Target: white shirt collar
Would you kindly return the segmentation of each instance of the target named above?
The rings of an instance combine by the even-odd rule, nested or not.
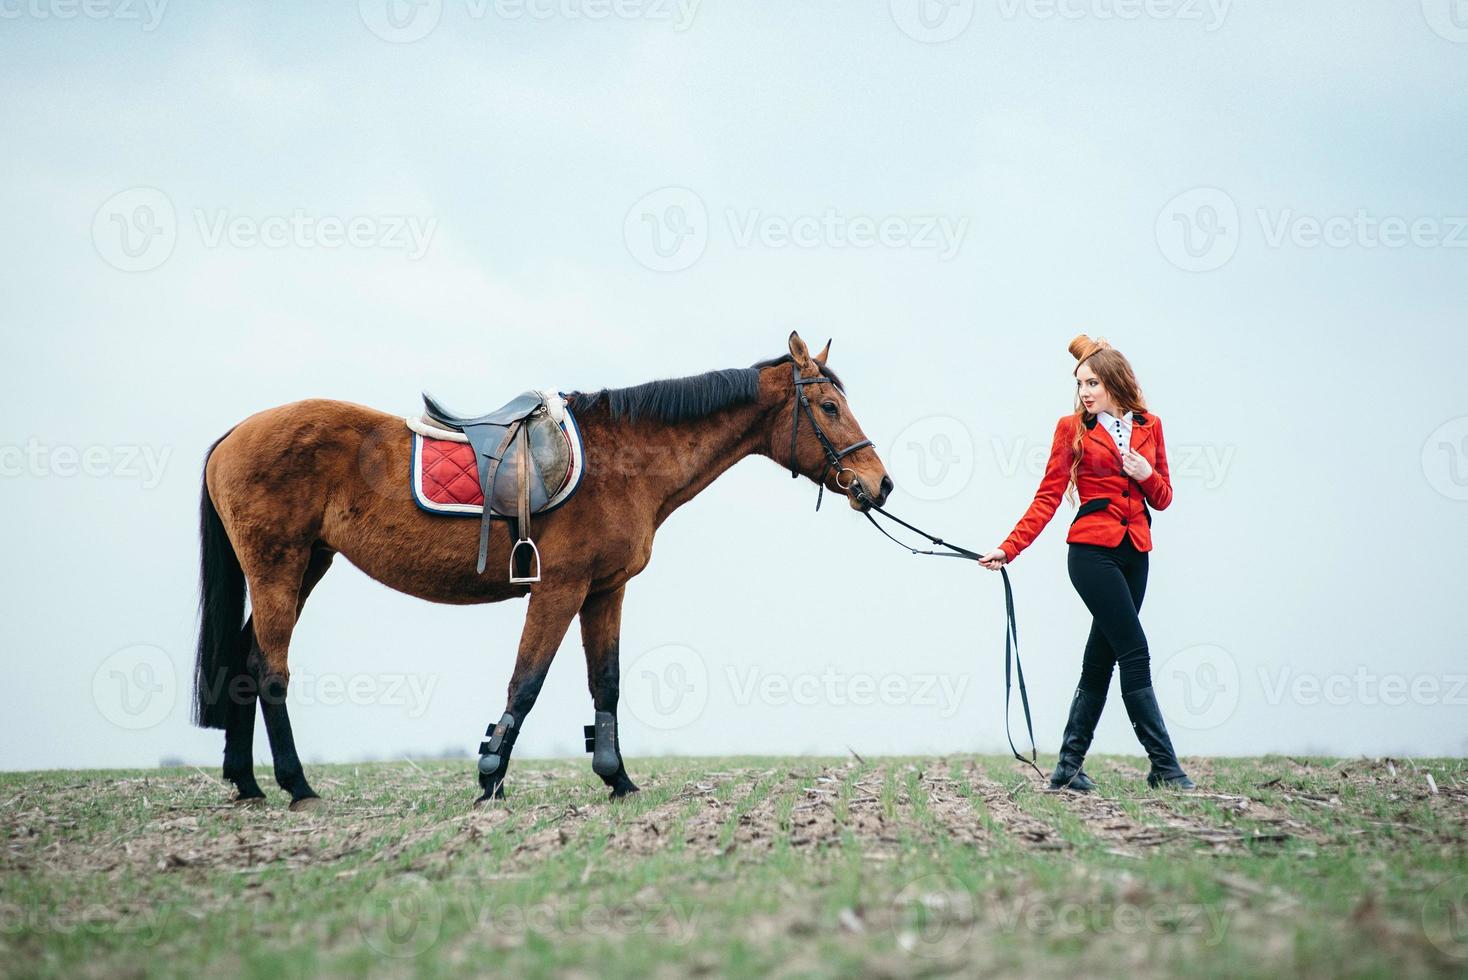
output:
[[[1119,420],[1122,424],[1124,429],[1128,427],[1132,424],[1133,414],[1132,410],[1127,410],[1120,419],[1108,412],[1104,411],[1098,413],[1097,417],[1102,423],[1110,426]]]

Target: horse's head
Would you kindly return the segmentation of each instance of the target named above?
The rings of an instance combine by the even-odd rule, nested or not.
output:
[[[854,415],[840,381],[826,367],[831,342],[818,354],[812,355],[797,332],[790,333],[788,358],[769,363],[777,395],[784,403],[770,432],[770,455],[793,472],[807,476],[833,492],[845,495],[853,509],[862,510],[883,504],[895,485]]]

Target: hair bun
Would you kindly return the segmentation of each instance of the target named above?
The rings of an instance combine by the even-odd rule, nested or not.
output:
[[[1099,337],[1094,340],[1087,335],[1083,333],[1075,337],[1068,346],[1068,350],[1078,362],[1084,360],[1101,349],[1107,349],[1111,347],[1104,337]]]

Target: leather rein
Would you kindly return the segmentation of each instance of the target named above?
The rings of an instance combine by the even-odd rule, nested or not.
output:
[[[820,507],[827,476],[834,467],[836,483],[843,491],[852,492],[864,508],[862,513],[879,532],[911,554],[963,559],[977,562],[982,557],[980,553],[943,540],[905,521],[881,507],[871,498],[853,470],[840,463],[843,458],[859,449],[872,446],[871,440],[864,439],[838,451],[821,428],[805,393],[805,385],[836,382],[824,375],[808,378],[801,377],[798,366],[792,365],[797,406],[793,412],[790,464],[792,478],[800,476],[796,458],[797,436],[802,413],[806,416],[826,456],[826,462],[818,482],[817,512]],[[1045,775],[1035,763],[1037,758],[1031,715],[1020,657],[1012,587],[1006,569],[1000,566],[1005,595],[1006,622],[1005,639],[1005,733],[1014,758],[1031,766],[1044,779]],[[1027,760],[1015,747],[1010,730],[1009,715],[1012,689],[1017,680],[1028,736],[1031,743],[1031,755]],[[918,549],[896,538],[879,524],[872,515],[873,511],[928,540],[934,548]],[[849,482],[842,483],[842,473],[850,473]]]

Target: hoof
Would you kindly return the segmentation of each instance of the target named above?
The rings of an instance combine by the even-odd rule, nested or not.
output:
[[[319,797],[313,796],[293,800],[289,806],[289,811],[296,812],[306,813],[318,811],[324,807],[324,803]]]
[[[496,786],[493,793],[487,791],[480,797],[474,801],[473,807],[477,809],[506,799],[502,782]]]
[[[635,784],[628,782],[625,786],[621,786],[613,789],[609,795],[609,799],[614,801],[626,798],[641,791]]]
[[[237,808],[257,809],[262,808],[266,805],[266,798],[262,795],[256,796],[238,796],[232,800],[233,806]]]

